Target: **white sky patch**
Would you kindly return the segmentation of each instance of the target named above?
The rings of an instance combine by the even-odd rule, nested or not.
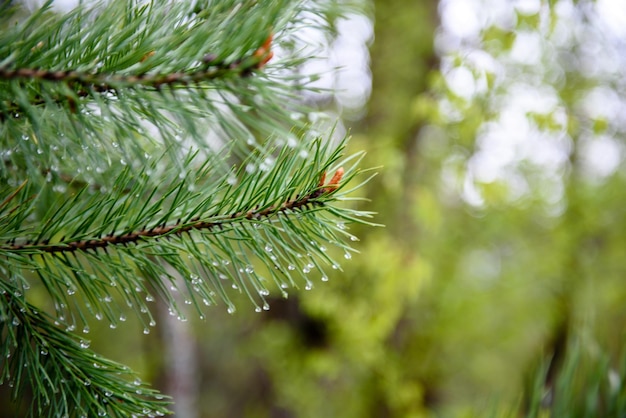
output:
[[[598,86],[586,94],[582,102],[582,107],[585,114],[594,119],[605,119],[611,121],[615,121],[620,117],[621,117],[625,107],[623,101],[613,89],[603,86]]]
[[[626,1],[622,0],[596,0],[596,9],[600,19],[606,24],[605,28],[609,30],[614,36],[622,38],[626,37]]]
[[[468,100],[472,98],[476,91],[476,81],[473,74],[467,67],[461,66],[452,69],[444,76],[450,89],[456,95]]]
[[[480,0],[443,0],[440,5],[440,14],[443,27],[448,31],[461,38],[473,37],[478,35],[483,26],[483,21],[479,18]]]
[[[520,12],[527,15],[537,14],[541,9],[542,4],[541,0],[518,0],[514,3],[514,7]]]
[[[525,65],[540,65],[542,54],[542,40],[540,34],[535,32],[518,32],[511,50],[510,55],[513,60]]]
[[[614,139],[608,136],[599,136],[580,143],[580,154],[584,168],[589,173],[597,177],[603,178],[613,174],[620,166],[623,156],[621,144]]]
[[[332,63],[339,68],[336,78],[336,98],[340,106],[352,111],[363,109],[370,95],[372,78],[369,65],[370,59],[368,45],[372,40],[374,35],[372,22],[366,17],[362,15],[352,14],[336,22],[339,35],[332,46]]]

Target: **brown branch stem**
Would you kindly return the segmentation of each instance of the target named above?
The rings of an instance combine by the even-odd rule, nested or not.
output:
[[[208,231],[245,220],[259,220],[292,210],[302,209],[310,205],[324,205],[322,201],[316,199],[327,192],[323,189],[318,189],[307,195],[286,201],[278,206],[271,206],[261,210],[253,210],[237,212],[229,216],[217,215],[204,220],[194,219],[187,223],[178,222],[174,224],[142,229],[117,235],[113,234],[87,240],[80,240],[63,243],[49,243],[45,242],[22,244],[14,244],[0,248],[10,251],[37,251],[47,253],[58,253],[93,250],[110,246],[125,245],[138,242],[147,238],[153,238],[166,237],[173,234],[179,236],[192,230],[201,230]]]
[[[215,55],[207,54],[203,59],[205,67],[193,72],[176,72],[164,74],[127,74],[93,73],[70,70],[57,70],[30,68],[14,68],[0,67],[0,80],[22,80],[60,82],[65,83],[76,88],[74,97],[57,97],[52,100],[58,103],[68,101],[71,107],[75,106],[74,99],[87,97],[93,93],[106,93],[115,92],[121,87],[146,87],[158,90],[164,86],[184,85],[185,86],[215,79],[231,74],[247,77],[255,70],[263,68],[272,55],[267,41],[251,55],[230,63],[215,62]],[[5,108],[11,112],[17,112],[21,107],[18,103],[10,102]],[[41,105],[46,103],[43,97],[37,96],[30,102],[34,105]]]

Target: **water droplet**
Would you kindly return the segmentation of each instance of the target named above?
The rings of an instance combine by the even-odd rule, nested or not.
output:
[[[117,325],[115,323],[111,323],[109,326],[110,329],[116,329],[117,327]]]
[[[73,332],[75,329],[76,328],[74,324],[69,325],[66,329],[66,331],[71,332]]]
[[[146,301],[149,302],[153,302],[155,300],[153,296],[151,295],[147,295],[145,298]]]
[[[89,340],[85,340],[81,339],[80,342],[80,347],[84,349],[89,348],[90,344],[90,342]]]
[[[82,331],[83,333],[87,334],[91,331],[90,330],[89,326],[84,326],[83,330]]]
[[[150,333],[149,327],[148,329],[147,327],[143,329],[143,334],[147,334],[146,335]]]
[[[108,303],[112,302],[112,297],[109,295],[108,295],[103,298],[104,302]]]
[[[281,283],[280,287],[283,289],[284,289],[288,288],[288,284],[286,283]]]
[[[231,287],[236,290],[238,289],[238,288],[237,284],[233,283]]]
[[[134,385],[136,386],[140,386],[142,383],[141,379],[137,378],[135,378],[133,382]]]
[[[327,251],[327,248],[324,246],[320,246],[319,249],[320,251],[325,252]]]
[[[106,397],[111,397],[113,393],[111,392],[113,391],[107,390],[106,389],[104,393]]]
[[[338,270],[339,268],[340,267],[336,264],[333,264],[332,267],[333,269]]]
[[[106,411],[104,410],[99,410],[98,412],[98,416],[102,417],[106,416]]]
[[[264,296],[268,296],[270,293],[268,289],[259,289],[258,293],[260,294],[258,295]]]
[[[227,276],[223,274],[220,273],[218,276],[221,280],[227,280]]]
[[[310,268],[307,266],[305,266],[302,271],[304,272],[302,273],[308,274],[310,272]]]
[[[13,317],[12,321],[12,325],[14,326],[18,326],[22,323],[20,321],[17,317]]]
[[[351,259],[352,257],[352,255],[348,252],[347,251],[344,255],[344,258],[347,259]]]
[[[235,307],[231,305],[231,306],[228,307],[227,310],[228,313],[231,314],[235,313],[236,309]]]
[[[255,309],[255,312],[259,313],[263,311],[262,310],[261,308],[257,306]]]
[[[48,351],[44,349],[41,349],[40,353],[42,354],[40,355],[48,355]]]
[[[102,313],[99,313],[99,312],[95,314],[95,318],[98,320],[102,320],[103,318],[103,317]]]
[[[359,239],[355,236],[351,236],[350,239],[352,241],[358,241]]]
[[[337,228],[341,230],[345,230],[346,227],[344,222],[340,222],[336,224]]]
[[[288,270],[293,270],[291,271],[295,270],[295,266],[291,264],[287,266]]]
[[[321,279],[323,282],[327,282],[329,280],[328,276],[325,275],[321,277]]]
[[[249,274],[251,274],[255,271],[254,270],[252,266],[248,266],[245,268],[245,272]]]
[[[211,304],[211,303],[208,299],[204,298],[203,301],[204,305],[206,306],[210,306]]]
[[[266,302],[265,304],[264,302],[263,309],[263,310],[268,311],[270,308],[269,304]]]
[[[123,315],[120,315],[119,320],[123,322],[127,320],[125,319],[127,319],[125,315],[121,314]]]
[[[266,244],[264,248],[266,250],[264,251],[270,252],[274,251],[273,250],[272,246],[268,244]]]
[[[156,321],[152,319],[149,323],[149,326],[153,327],[156,326]]]
[[[67,294],[70,295],[74,295],[76,293],[76,289],[72,288],[68,288],[67,290]]]
[[[260,164],[259,169],[262,171],[266,172],[271,170],[275,163],[275,162],[274,158],[270,157],[268,157]]]
[[[89,380],[88,378],[84,380],[84,385],[86,386],[90,386],[91,384],[90,378]]]
[[[305,286],[305,290],[307,290],[307,291],[312,289],[313,288],[313,284],[311,282],[307,282]]]

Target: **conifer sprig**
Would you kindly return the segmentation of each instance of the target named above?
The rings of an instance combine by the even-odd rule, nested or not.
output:
[[[345,141],[336,144],[331,134],[321,138],[308,123],[302,93],[312,89],[297,67],[308,58],[297,45],[299,28],[317,26],[329,31],[334,13],[333,2],[225,0],[218,1],[172,2],[114,1],[60,15],[50,11],[51,2],[21,21],[15,10],[0,4],[0,238],[0,356],[0,383],[13,384],[15,400],[32,389],[31,416],[158,415],[165,412],[163,398],[133,380],[127,368],[95,356],[74,332],[88,333],[90,321],[107,321],[112,329],[135,313],[147,334],[155,324],[150,304],[160,298],[183,320],[178,301],[194,306],[201,316],[207,315],[206,305],[225,304],[229,312],[235,311],[234,295],[245,294],[259,312],[269,308],[265,298],[273,291],[285,295],[292,288],[310,289],[317,280],[327,280],[324,270],[341,268],[335,258],[351,258],[353,237],[346,226],[353,222],[368,223],[369,213],[347,208],[339,202],[351,199],[347,186],[359,173],[359,154],[343,158]],[[41,303],[41,294],[48,294],[50,303]]]
[[[0,118],[2,122],[0,177],[10,177],[27,167],[30,177],[40,175],[42,168],[53,171],[56,167],[104,169],[101,162],[93,158],[93,150],[106,156],[108,166],[144,159],[144,155],[159,153],[163,146],[171,152],[173,162],[179,159],[177,143],[188,140],[203,148],[234,142],[239,144],[240,156],[270,134],[288,135],[293,126],[305,122],[298,90],[283,88],[296,79],[297,68],[305,57],[280,45],[289,41],[294,22],[311,7],[308,2],[285,0],[266,2],[226,0],[199,8],[188,2],[150,3],[116,1],[91,9],[79,8],[65,15],[52,14],[45,7],[18,24],[11,24],[11,14],[0,17],[4,29],[0,34]],[[281,49],[284,55],[266,65],[275,49]],[[63,135],[62,148],[52,136]],[[134,141],[118,141],[117,138],[134,137]],[[213,135],[207,136],[207,125]]]
[[[59,320],[54,318],[23,300],[18,290],[0,280],[0,334],[4,337],[0,342],[0,354],[4,360],[0,364],[0,384],[7,384],[13,388],[13,395],[15,399],[28,388],[34,395],[30,406],[30,416],[44,417],[73,416],[99,416],[126,417],[130,414],[160,416],[168,413],[167,406],[169,400],[144,384],[128,367],[101,357],[89,349],[90,342],[60,328]]]
[[[335,148],[329,140],[318,140],[305,147],[268,147],[265,152],[253,155],[239,169],[215,178],[211,159],[197,165],[198,154],[191,154],[184,164],[189,169],[182,180],[177,169],[166,169],[157,161],[133,178],[129,168],[120,173],[111,192],[105,193],[84,187],[77,190],[71,199],[59,196],[58,203],[51,206],[38,223],[30,222],[41,198],[49,195],[44,188],[36,198],[31,197],[32,188],[24,186],[17,192],[8,186],[0,197],[6,196],[0,215],[4,228],[0,229],[0,261],[23,288],[30,285],[26,272],[35,270],[55,303],[58,317],[74,317],[77,326],[88,317],[107,318],[114,325],[125,308],[115,307],[115,300],[120,297],[148,324],[153,321],[145,300],[155,291],[176,309],[170,286],[176,281],[167,265],[191,282],[189,300],[207,305],[221,300],[234,310],[227,287],[246,293],[257,306],[262,306],[272,287],[283,293],[289,287],[312,287],[311,271],[323,278],[324,265],[338,269],[339,265],[325,250],[334,245],[349,253],[345,222],[364,221],[369,214],[338,206],[334,203],[342,197],[342,189],[358,172],[355,166],[345,167],[340,161],[343,144]],[[153,172],[158,172],[163,186],[157,188],[149,181],[135,181],[150,177]],[[146,293],[142,298],[129,295],[124,289],[129,287]],[[255,258],[263,267],[262,274],[253,267]],[[324,180],[326,172],[336,173],[329,181]]]

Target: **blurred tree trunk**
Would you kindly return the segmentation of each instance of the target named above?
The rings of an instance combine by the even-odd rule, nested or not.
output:
[[[421,166],[418,150],[418,135],[425,121],[413,111],[416,101],[429,94],[431,74],[439,69],[439,59],[434,48],[435,33],[439,25],[438,0],[376,0],[375,5],[375,40],[371,49],[372,92],[367,115],[360,125],[361,132],[372,142],[367,146],[378,161],[385,161],[386,166],[368,186],[368,193],[377,212],[385,215],[383,220],[389,233],[393,238],[393,251],[401,255],[402,263],[405,267],[412,264],[418,255],[419,226],[414,214],[416,192],[426,179],[420,177]],[[369,409],[372,417],[400,416],[413,414],[419,406],[395,405],[389,395],[387,385],[378,375],[373,375],[369,383],[370,401]],[[437,401],[437,385],[422,376],[415,376],[415,367],[397,364],[391,367],[401,371],[405,384],[419,386],[422,393],[422,404],[426,406]],[[406,350],[406,343],[416,337],[405,338],[414,324],[412,320],[407,320],[407,312],[403,310],[397,319],[385,348],[390,353],[401,353]],[[389,364],[395,362],[390,357]]]
[[[162,392],[173,398],[175,402],[172,407],[175,416],[181,418],[198,418],[198,365],[195,338],[189,322],[178,314],[172,315],[169,307],[163,303],[158,303],[158,316],[161,327],[160,338],[164,355],[163,370],[163,378],[159,380],[163,383]],[[187,315],[187,306],[178,293],[177,304],[181,315]],[[178,289],[184,289],[185,285],[182,277],[178,277],[177,285]]]
[[[439,60],[434,48],[435,32],[439,24],[438,9],[438,0],[396,0],[386,1],[375,1],[375,41],[371,49],[373,82],[372,94],[367,115],[363,122],[362,127],[370,138],[374,138],[375,143],[370,145],[373,149],[396,153],[402,164],[400,201],[394,204],[395,216],[387,218],[387,225],[395,236],[414,244],[415,224],[407,212],[411,206],[411,196],[416,184],[416,174],[419,164],[417,153],[417,136],[424,122],[411,111],[417,98],[427,93],[429,86],[429,74],[438,68]],[[388,201],[398,200],[398,195],[383,184],[396,180],[384,177],[397,175],[397,172],[383,170],[379,179],[370,185],[370,192],[374,201],[379,205],[388,205]]]

